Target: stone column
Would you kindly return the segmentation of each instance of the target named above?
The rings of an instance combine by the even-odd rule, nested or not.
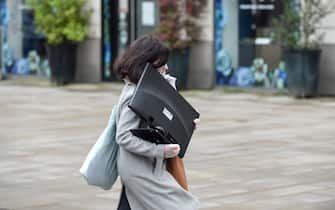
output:
[[[207,7],[205,8],[200,20],[202,27],[202,32],[201,37],[199,42],[195,43],[192,47],[190,54],[190,60],[189,71],[188,75],[187,88],[192,89],[210,89],[214,87],[215,83],[214,55],[214,1],[208,1]]]
[[[89,36],[87,40],[80,44],[77,49],[77,58],[76,79],[77,82],[101,82],[101,69],[102,55],[101,50],[102,28],[101,18],[102,8],[101,1],[88,0],[87,7],[92,9],[91,20],[90,18]]]
[[[227,17],[227,21],[224,27],[223,34],[223,47],[228,53],[231,56],[232,60],[232,65],[234,68],[238,67],[238,63],[239,41],[239,21],[238,14],[239,10],[238,1],[228,1],[222,0],[223,4],[224,12],[226,13]]]
[[[8,25],[8,29],[7,34],[9,47],[13,50],[14,54],[14,58],[17,59],[22,57],[23,38],[22,27],[22,11],[23,5],[21,4],[21,0],[7,0],[6,3],[8,9],[10,13],[10,17]]]
[[[322,51],[320,64],[319,85],[319,94],[322,95],[330,95],[334,96],[335,94],[335,59],[334,61],[335,53],[335,13],[333,13],[325,18],[322,24],[322,27],[321,32],[324,32],[325,36],[324,39],[324,43],[322,46]]]

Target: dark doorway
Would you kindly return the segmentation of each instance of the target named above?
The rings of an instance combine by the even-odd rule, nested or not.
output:
[[[101,45],[102,53],[102,81],[112,81],[116,80],[116,78],[112,71],[112,67],[115,60],[119,55],[123,53],[124,49],[128,46],[130,37],[129,29],[130,31],[129,14],[130,9],[129,4],[130,0],[102,0],[102,47]]]

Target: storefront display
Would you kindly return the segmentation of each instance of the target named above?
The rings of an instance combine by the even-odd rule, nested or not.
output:
[[[248,87],[255,86],[265,88],[278,88],[282,89],[287,83],[284,65],[281,61],[281,46],[272,43],[271,32],[271,24],[272,18],[278,15],[282,12],[282,2],[273,0],[239,0],[238,3],[234,2],[226,2],[218,0],[215,3],[215,60],[217,76],[217,84],[222,85],[229,84],[244,87]],[[233,46],[230,44],[235,40],[231,39],[234,35],[238,37],[238,42],[236,43],[238,50],[238,62],[233,67],[231,64],[235,57],[231,57]],[[224,30],[232,30],[232,24],[236,22],[238,25],[238,29],[235,34],[228,34]],[[233,41],[225,41],[225,38]],[[225,27],[226,22],[229,27]],[[229,35],[225,37],[224,34]],[[224,2],[224,8],[222,2]]]
[[[38,32],[34,23],[34,12],[24,2],[23,0],[20,6],[13,4],[15,3],[2,0],[0,3],[0,19],[1,35],[2,61],[3,69],[6,74],[35,75],[46,77],[50,77],[50,72],[45,45],[46,41],[44,35]],[[18,33],[15,31],[9,31],[9,27],[13,30],[20,29],[20,36],[16,36],[15,40],[9,43],[9,33]]]

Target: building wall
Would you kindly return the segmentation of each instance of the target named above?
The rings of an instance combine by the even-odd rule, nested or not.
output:
[[[200,21],[202,27],[202,31],[200,41],[194,44],[192,47],[190,55],[190,63],[188,77],[187,88],[194,89],[208,89],[213,88],[215,84],[214,57],[213,40],[214,42],[214,8],[213,1],[208,1],[207,7],[204,10],[199,21]]]
[[[102,33],[101,24],[101,11],[102,13],[101,5],[101,1],[92,0],[88,0],[87,7],[92,9],[92,13],[90,21],[89,35],[88,39],[79,45],[77,51],[77,57],[76,80],[78,82],[97,82],[101,81],[101,64],[102,60],[101,45]]]
[[[335,39],[335,13],[333,13],[325,18],[322,25],[322,30],[325,34],[324,41],[324,45],[322,46],[322,50],[320,66],[319,83],[319,94],[322,95],[335,95]]]
[[[322,31],[325,32],[324,42],[327,44],[335,44],[335,13],[333,13],[331,14],[325,18],[322,24]]]
[[[191,48],[189,75],[187,86],[188,88],[205,89],[212,88],[215,83],[215,75],[213,63],[214,54],[213,53],[213,36],[214,24],[213,17],[214,13],[213,6],[213,1],[208,1],[208,4],[203,13],[200,21],[203,28],[200,41]],[[101,64],[102,60],[101,45],[102,34],[101,33],[101,1],[89,0],[87,6],[93,8],[90,26],[90,34],[88,40],[78,46],[77,55],[77,65],[76,82],[97,82],[101,81]]]

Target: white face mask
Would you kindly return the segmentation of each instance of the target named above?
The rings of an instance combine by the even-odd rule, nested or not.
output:
[[[174,77],[168,74],[163,74],[165,75],[162,75],[174,89],[176,89],[176,80],[178,80]]]

